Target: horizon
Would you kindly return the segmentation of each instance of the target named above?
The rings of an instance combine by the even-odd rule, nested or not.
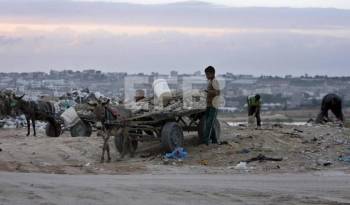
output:
[[[290,78],[288,77],[297,78],[313,78],[318,77],[323,78],[321,77],[332,78],[350,78],[350,75],[337,76],[327,75],[310,75],[309,73],[305,73],[301,75],[286,74],[282,75],[263,75],[265,74],[258,75],[243,73],[226,72],[224,73],[217,72],[215,76],[221,76],[229,74],[231,74],[234,76],[251,76],[255,78],[267,77],[278,78]],[[103,74],[113,73],[117,73],[120,74],[125,73],[128,75],[138,75],[143,74],[141,75],[149,76],[154,75],[150,72],[151,73],[141,72],[137,73],[133,73],[114,71],[106,71],[106,72],[101,70],[91,69],[76,70],[72,69],[63,69],[61,70],[37,71],[33,71],[25,72],[27,71],[19,72],[0,72],[1,73],[9,74],[38,73],[44,73],[50,75],[50,72],[54,71],[55,72],[60,72],[71,71],[75,73],[78,72],[82,73],[85,71],[91,71],[89,70],[99,71]],[[204,71],[203,71],[198,70],[191,73],[186,73],[182,72],[177,74],[180,75],[197,75],[196,72],[200,71],[200,76],[205,76],[205,75]],[[177,71],[175,70],[171,70],[167,73],[163,72],[153,72],[159,75],[170,75],[172,71]]]

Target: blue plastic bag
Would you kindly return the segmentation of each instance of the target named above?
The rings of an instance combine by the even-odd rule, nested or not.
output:
[[[182,159],[186,158],[188,154],[186,150],[184,148],[180,147],[176,148],[173,152],[170,153],[166,153],[165,158],[170,159]]]

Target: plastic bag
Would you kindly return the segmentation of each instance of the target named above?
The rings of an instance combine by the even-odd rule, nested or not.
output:
[[[186,150],[184,148],[180,147],[176,148],[173,152],[170,153],[166,153],[165,158],[170,159],[182,159],[186,158],[188,154]]]

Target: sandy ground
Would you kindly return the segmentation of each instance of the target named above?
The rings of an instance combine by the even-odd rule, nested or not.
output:
[[[338,127],[334,125],[286,125],[275,123],[265,124],[262,129],[258,130],[240,126],[229,126],[230,118],[221,118],[223,145],[198,146],[196,133],[186,133],[185,147],[188,151],[188,157],[183,160],[165,160],[159,142],[141,142],[135,157],[119,161],[112,143],[112,163],[99,163],[101,151],[102,139],[95,134],[89,138],[72,138],[67,133],[58,138],[47,138],[41,130],[38,137],[25,137],[25,129],[14,130],[0,129],[0,204],[193,204],[282,204],[339,204],[350,203],[350,162],[339,161],[339,156],[350,156],[350,129]],[[259,155],[274,158],[279,158],[283,161],[257,161],[236,167],[239,163],[258,156]]]
[[[32,172],[66,174],[126,174],[169,173],[218,174],[248,172],[251,173],[282,173],[330,170],[342,170],[346,173],[350,171],[350,163],[343,162],[338,160],[339,156],[350,156],[350,129],[327,125],[323,126],[290,126],[278,124],[267,124],[261,130],[257,130],[244,127],[231,127],[221,120],[222,138],[227,144],[222,145],[198,146],[196,133],[186,134],[185,146],[188,151],[188,157],[183,161],[171,160],[164,160],[164,154],[160,148],[160,142],[154,142],[140,143],[136,157],[118,161],[120,155],[115,152],[113,143],[111,142],[113,162],[101,164],[99,161],[101,152],[102,139],[94,134],[91,138],[73,138],[66,134],[58,138],[47,138],[41,131],[38,137],[25,137],[25,129],[17,130],[0,130],[0,171]],[[234,168],[237,164],[262,154],[267,157],[279,158],[283,161],[258,161],[250,163],[240,169]]]

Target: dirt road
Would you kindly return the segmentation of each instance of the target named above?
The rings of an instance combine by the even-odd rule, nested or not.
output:
[[[59,204],[114,204],[141,204],[146,205],[167,204],[171,205],[192,204],[210,205],[215,204],[350,204],[350,176],[339,172],[333,172],[306,174],[289,174],[255,175],[244,174],[228,175],[121,175],[117,176],[101,175],[82,175],[78,176],[47,174],[11,173],[1,172],[0,177],[0,204],[50,205]]]

